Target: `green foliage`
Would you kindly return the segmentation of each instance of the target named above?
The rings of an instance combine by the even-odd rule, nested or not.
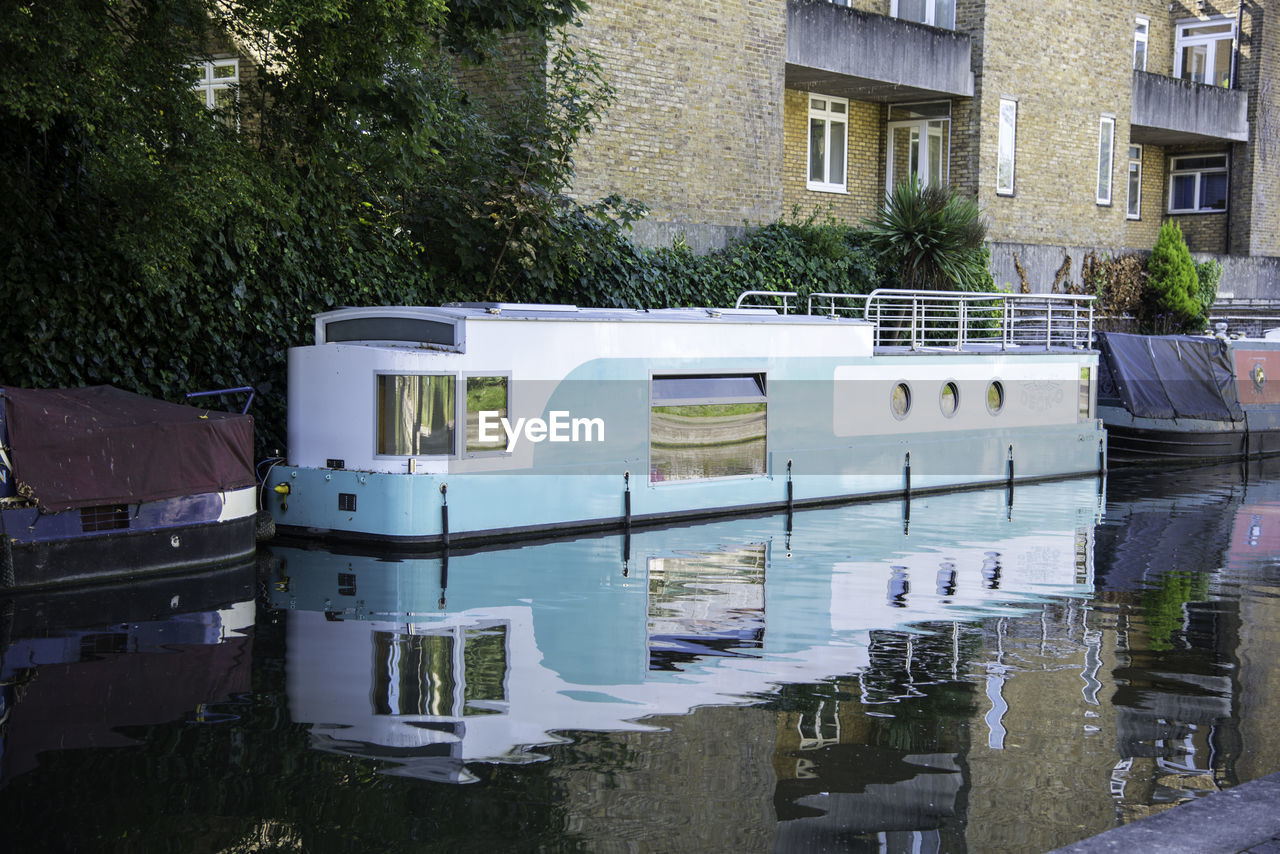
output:
[[[1200,305],[1200,327],[1207,326],[1210,311],[1217,298],[1218,288],[1223,272],[1223,266],[1215,259],[1210,259],[1204,262],[1197,262],[1195,266],[1198,282],[1198,297]]]
[[[1157,241],[1148,260],[1148,290],[1146,299],[1147,317],[1144,325],[1148,331],[1198,331],[1202,328],[1198,278],[1195,266],[1178,224],[1172,220],[1166,220],[1161,227]]]
[[[980,291],[994,291],[995,287],[989,269],[989,252],[985,243],[987,227],[976,201],[964,197],[946,187],[935,185],[923,187],[916,181],[897,184],[878,208],[876,219],[866,221],[869,245],[878,256],[883,269],[897,271],[897,287],[913,289]]]

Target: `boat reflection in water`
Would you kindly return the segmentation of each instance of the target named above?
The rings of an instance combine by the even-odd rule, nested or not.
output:
[[[251,560],[183,576],[159,577],[118,585],[25,595],[0,601],[0,733],[0,789],[47,760],[38,758],[47,752],[140,745],[122,729],[185,719],[196,724],[227,719],[226,705],[252,690],[252,630],[255,620],[255,567]]]
[[[924,623],[960,623],[1015,611],[1015,606],[1050,597],[1088,598],[1093,592],[1093,532],[1100,515],[1100,484],[1095,478],[1019,487],[1016,494],[990,490],[826,509],[496,550],[428,557],[367,556],[272,546],[276,566],[270,604],[288,612],[287,677],[291,718],[309,724],[313,747],[387,761],[388,772],[437,781],[471,782],[473,762],[524,763],[541,759],[536,747],[564,741],[560,732],[653,730],[653,716],[684,715],[698,707],[751,704],[776,695],[779,686],[850,674],[859,680],[863,704],[889,703],[907,687],[864,679],[880,650],[872,635]],[[913,799],[949,811],[963,782],[953,755],[913,757],[922,774]],[[800,721],[800,740],[819,744],[838,720]],[[1001,674],[989,680],[991,738],[998,738]],[[957,641],[950,668],[963,670]],[[911,643],[901,653],[910,679]]]

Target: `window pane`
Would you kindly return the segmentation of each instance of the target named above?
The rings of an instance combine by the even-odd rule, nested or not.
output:
[[[845,154],[846,128],[844,122],[830,122],[830,153],[828,183],[843,186],[845,182]]]
[[[889,122],[919,119],[936,119],[951,118],[950,101],[943,101],[912,104],[895,104],[890,106],[889,115]]]
[[[999,121],[997,183],[997,192],[1011,194],[1014,188],[1014,163],[1016,132],[1016,117],[1017,103],[1011,100],[1001,100]]]
[[[1136,41],[1134,49],[1134,69],[1137,70],[1145,71],[1147,62],[1146,57],[1146,45],[1145,41]]]
[[[1232,40],[1228,38],[1216,41],[1213,56],[1213,73],[1211,81],[1214,85],[1229,88],[1231,82]]]
[[[1173,175],[1172,181],[1171,200],[1171,210],[1192,210],[1195,206],[1195,197],[1196,175],[1192,174]]]
[[[1226,167],[1226,155],[1209,155],[1205,156],[1178,157],[1173,159],[1173,169],[1177,171],[1222,168]]]
[[[925,23],[926,5],[926,0],[898,0],[898,18],[911,21]]]
[[[1232,22],[1213,24],[1185,26],[1182,31],[1183,35],[1188,38],[1201,37],[1225,33],[1231,33],[1235,27]]]
[[[842,115],[846,113],[846,108],[847,106],[844,102],[832,101],[829,107],[829,112]]]
[[[809,180],[816,182],[825,182],[825,120],[810,118],[809,141],[810,148],[809,155]]]
[[[236,64],[226,64],[224,65],[215,65],[213,68],[213,77],[217,79],[232,78],[236,76]]]
[[[1100,122],[1098,179],[1097,186],[1097,200],[1099,204],[1109,204],[1111,199],[1112,148],[1113,144],[1114,120],[1109,118],[1104,118]]]
[[[653,482],[763,474],[765,470],[766,403],[761,402],[680,406],[653,406],[651,413],[650,478]]]
[[[736,401],[753,401],[763,399],[765,394],[763,377],[759,375],[688,375],[684,376],[655,376],[652,381],[652,398],[654,403],[725,402],[727,398]]]
[[[403,376],[379,375],[377,383],[377,416],[378,430],[377,453],[381,455],[448,455],[454,451],[455,380],[453,376]]]
[[[1208,173],[1201,176],[1201,185],[1200,210],[1225,210],[1227,205],[1227,173]]]
[[[1140,214],[1141,166],[1140,161],[1131,161],[1129,165],[1127,197],[1127,216],[1131,218],[1138,218]]]
[[[507,393],[508,395],[507,377],[467,377],[466,382],[466,450],[470,452],[505,450],[509,438],[498,420],[508,416]],[[481,414],[485,415],[486,429],[482,437],[480,429]]]
[[[955,25],[955,4],[954,0],[935,0],[934,7],[934,19],[933,24],[938,27],[949,29],[954,29]]]
[[[1182,53],[1182,79],[1204,83],[1207,69],[1207,46],[1203,45],[1183,46]]]

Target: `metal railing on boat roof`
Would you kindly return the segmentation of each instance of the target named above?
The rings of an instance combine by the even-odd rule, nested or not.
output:
[[[900,347],[913,350],[948,350],[1030,348],[1049,349],[1083,349],[1092,346],[1094,296],[1082,295],[985,293],[880,289],[867,294],[814,293],[809,296],[807,313],[860,317],[875,324],[874,345],[878,347]]]
[[[806,309],[809,315],[847,316],[867,320],[875,325],[874,346],[920,350],[1008,349],[1012,348],[1081,349],[1090,348],[1093,336],[1093,296],[1081,295],[983,293],[889,289],[878,289],[868,294],[810,293]],[[788,314],[796,292],[744,291],[734,305],[739,310],[748,299],[781,299],[782,314]],[[745,307],[778,308],[774,305],[749,305]]]

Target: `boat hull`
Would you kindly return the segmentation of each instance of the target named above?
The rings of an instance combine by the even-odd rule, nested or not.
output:
[[[87,516],[79,509],[46,514],[33,507],[7,509],[2,511],[5,535],[0,547],[0,592],[21,591],[115,581],[195,570],[244,560],[255,553],[257,536],[256,488],[250,488],[223,494],[206,494],[111,508],[111,512]],[[105,530],[85,530],[109,525],[119,526]]]

